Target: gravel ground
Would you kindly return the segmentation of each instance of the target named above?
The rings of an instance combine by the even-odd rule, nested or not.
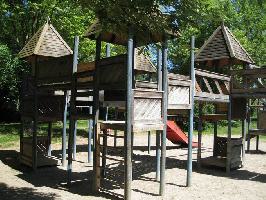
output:
[[[109,167],[107,174],[107,178],[113,181],[103,181],[103,192],[97,193],[92,193],[92,163],[87,163],[86,143],[86,139],[82,138],[78,138],[77,155],[77,159],[73,164],[73,183],[71,187],[66,187],[66,169],[60,166],[40,168],[35,173],[23,166],[20,166],[18,160],[18,149],[0,149],[0,200],[9,199],[46,199],[67,199],[71,200],[75,199],[115,199],[122,198],[123,190],[123,174],[117,169],[123,169],[123,165],[111,162],[106,162]],[[266,141],[260,141],[260,152],[251,151],[246,157],[245,167],[234,171],[228,177],[223,170],[211,168],[207,169],[203,168],[199,170],[196,169],[196,149],[193,150],[193,163],[194,171],[192,175],[192,187],[185,187],[186,181],[186,170],[187,148],[179,148],[167,140],[166,187],[164,199],[185,199],[232,200],[266,200]],[[155,175],[156,161],[154,145],[155,145],[155,135],[152,135],[152,149],[150,155],[147,152],[147,135],[139,135],[135,136],[134,146],[133,167],[132,199],[163,199],[158,195],[159,189],[159,183],[155,181]],[[212,137],[208,136],[203,136],[203,157],[210,155],[212,152]],[[60,145],[53,145],[53,155],[60,156]],[[121,158],[122,153],[118,151],[109,153],[114,158]],[[113,145],[113,140],[108,140],[109,145]],[[255,148],[255,139],[250,147]]]

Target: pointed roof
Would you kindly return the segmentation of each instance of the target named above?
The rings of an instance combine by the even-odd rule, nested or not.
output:
[[[109,30],[104,30],[101,23],[99,19],[97,18],[92,24],[92,25],[88,27],[87,31],[85,32],[84,37],[87,37],[93,40],[97,40],[95,39],[100,35],[102,41],[114,44],[127,46],[128,34],[127,32],[123,32],[120,30],[116,31],[112,30],[108,31]],[[162,32],[152,32],[147,29],[145,32],[144,32],[140,30],[135,30],[136,35],[135,36],[135,40],[136,46],[140,46],[147,45],[147,44],[160,42],[164,40],[164,35],[166,34],[170,40],[179,36],[180,36],[180,33],[176,31],[175,32],[171,30],[165,30]]]
[[[240,43],[235,37],[229,29],[229,28],[225,26],[223,24],[217,28],[210,37],[204,44],[197,53],[195,57],[196,57],[196,61],[200,62],[201,61],[208,61],[213,60],[228,59],[233,58],[239,61],[241,61],[247,63],[254,63],[254,62],[250,56]]]
[[[59,57],[68,55],[73,54],[72,50],[71,49],[51,24],[50,24],[48,20],[47,23],[42,26],[34,35],[19,53],[18,56],[21,58],[30,57],[28,56],[37,55],[51,57]]]

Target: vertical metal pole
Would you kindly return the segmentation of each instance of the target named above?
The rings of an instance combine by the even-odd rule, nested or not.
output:
[[[226,170],[227,174],[229,174],[231,170],[231,137],[232,121],[231,117],[232,113],[232,108],[231,104],[232,102],[232,98],[230,94],[229,98],[228,109],[228,130],[227,145],[227,149],[226,166]]]
[[[201,151],[202,145],[201,147],[202,141],[202,132],[203,128],[202,123],[202,107],[203,107],[202,103],[199,103],[199,114],[198,129],[198,144],[197,159],[197,168],[199,169],[201,166]]]
[[[62,141],[62,166],[65,166],[66,162],[66,131],[67,127],[66,129],[67,123],[67,115],[68,93],[67,91],[64,91],[65,102],[64,109],[63,122],[63,126]]]
[[[117,130],[114,130],[114,147],[118,146],[117,145]],[[117,112],[118,108],[115,108],[115,118],[117,121],[118,115],[118,110]]]
[[[52,122],[49,122],[48,125],[48,156],[51,156],[51,151],[52,151],[51,147],[52,133]]]
[[[151,133],[152,132],[148,131],[148,154],[150,154],[151,146]]]
[[[92,147],[91,149],[92,143],[91,141],[92,137],[92,129],[93,123],[92,125],[92,120],[90,120],[92,119],[88,120],[88,162],[90,163],[92,159]],[[92,107],[90,107],[89,110],[89,114],[92,114]]]
[[[192,84],[191,93],[191,102],[190,119],[189,124],[188,143],[188,148],[187,173],[187,179],[186,186],[189,187],[191,186],[192,165],[192,145],[193,131],[194,105],[194,100],[195,82],[195,78],[194,59],[194,54],[195,42],[195,38],[196,37],[192,36],[191,41],[191,80]]]
[[[74,126],[74,130],[73,145],[73,160],[76,160],[76,144],[77,130],[77,120],[75,120]]]
[[[97,191],[98,191],[100,186],[100,182],[99,175],[100,177],[99,164],[100,166],[99,159],[99,151],[98,153],[99,148],[98,147],[99,145],[97,141],[98,141],[98,133],[97,135],[98,129],[99,107],[99,98],[98,79],[98,63],[101,57],[101,41],[100,37],[102,36],[99,36],[96,41],[96,45],[95,70],[94,80],[93,99],[94,104],[93,109],[93,113],[94,117],[93,124],[93,141],[94,147],[93,160],[93,164],[94,184],[94,190]]]
[[[242,138],[243,142],[242,151],[242,166],[244,166],[245,160],[245,145],[246,141],[247,129],[247,112],[244,120],[242,120]]]
[[[126,200],[130,200],[131,198],[131,193],[132,173],[132,146],[131,142],[132,132],[132,120],[131,122],[132,116],[132,88],[133,58],[134,49],[133,46],[133,32],[131,28],[129,28],[128,40],[127,59],[127,86],[126,117],[126,129],[125,136],[124,141],[125,139],[124,145],[125,143],[125,182],[124,197]]]
[[[165,37],[163,44],[162,45],[162,91],[164,91],[163,96],[163,120],[164,126],[161,137],[161,157],[160,176],[160,190],[159,194],[162,196],[164,196],[165,192],[165,175],[166,155],[166,140],[167,120],[167,116],[168,96],[168,80],[167,61],[167,41]]]
[[[256,138],[256,150],[258,153],[259,145],[259,135],[257,135]],[[259,117],[258,119],[259,113],[259,108],[257,108],[257,127],[255,128],[259,128]],[[259,102],[258,103],[259,105]]]
[[[76,85],[75,83],[76,79],[75,74],[77,71],[78,57],[78,53],[79,37],[77,36],[75,36],[74,41],[74,45],[73,64],[73,69],[72,84],[71,93],[70,110],[69,131],[68,150],[68,159],[67,172],[68,176],[67,183],[69,185],[71,184],[72,166],[72,158],[73,142],[75,125],[75,121],[73,118],[73,113],[75,109],[75,104],[76,96],[75,98],[76,89]]]
[[[247,152],[251,151],[250,150],[250,144],[251,136],[249,131],[250,129],[250,119],[251,121],[250,115],[251,113],[250,100],[248,100],[248,108],[247,113],[248,111],[247,116],[247,130],[248,134],[247,145]]]
[[[106,46],[106,57],[110,57],[111,52],[111,48],[109,43],[107,43]]]
[[[160,152],[161,154],[160,147],[161,147],[160,143],[160,139],[161,131],[156,131],[156,181],[160,181]],[[162,53],[161,49],[158,48],[157,51],[157,77],[158,91],[161,91],[162,89]]]

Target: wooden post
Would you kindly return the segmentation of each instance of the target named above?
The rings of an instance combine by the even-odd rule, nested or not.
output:
[[[74,125],[74,129],[73,144],[73,160],[76,160],[76,144],[77,130],[77,120],[75,120]]]
[[[94,136],[93,141],[94,147],[93,160],[93,164],[94,184],[94,190],[97,192],[99,190],[100,186],[100,175],[99,162],[100,158],[99,151],[99,146],[98,142],[99,140],[98,131],[100,131],[99,128],[98,124],[99,112],[99,101],[98,76],[98,63],[101,57],[101,36],[100,34],[96,41],[96,48],[95,67],[95,73],[93,79],[94,79],[93,98],[93,114],[94,118],[93,123],[93,136]]]
[[[64,107],[63,122],[63,126],[62,141],[62,166],[65,166],[66,162],[66,137],[67,121],[67,110],[68,96],[68,92],[66,91],[64,91],[65,103]]]
[[[151,133],[152,132],[148,131],[148,154],[150,154],[151,146]]]
[[[256,138],[256,152],[258,152],[259,148],[259,135],[257,135]],[[255,124],[257,124],[256,128],[259,128],[259,118],[258,120],[259,112],[259,108],[257,108],[257,123]],[[259,102],[258,103],[259,105]]]
[[[250,115],[251,113],[250,100],[248,100],[248,108],[247,113],[248,111],[247,116],[247,130],[248,134],[247,145],[247,152],[251,151],[250,150],[250,143],[251,137],[249,132],[250,128],[250,121],[251,123],[250,119],[251,121]]]
[[[168,96],[168,79],[167,60],[167,42],[166,38],[165,38],[162,45],[162,91],[164,91],[163,96],[163,106],[162,111],[163,109],[163,117],[162,115],[164,126],[161,136],[161,157],[160,176],[160,190],[159,194],[162,196],[164,196],[165,192],[165,175],[166,155],[166,136],[167,126],[166,128],[167,120],[167,116]]]
[[[194,100],[195,82],[195,78],[194,59],[194,54],[195,42],[195,38],[196,37],[192,36],[191,41],[191,82],[192,86],[191,91],[191,104],[190,117],[188,138],[188,151],[187,170],[187,179],[186,186],[189,187],[191,186],[192,165],[192,144],[193,132],[194,106]]]
[[[21,116],[20,133],[19,131],[20,135],[20,157],[22,155],[23,151],[23,145],[24,131],[24,121]]]
[[[161,49],[158,48],[157,51],[157,85],[158,91],[161,91],[162,89],[162,53]],[[160,139],[161,131],[156,131],[156,181],[160,181],[160,145]]]
[[[79,37],[77,36],[75,36],[74,41],[74,46],[73,63],[73,67],[72,84],[71,93],[70,110],[69,131],[68,150],[68,162],[67,171],[68,177],[67,182],[69,186],[71,183],[72,165],[72,157],[73,143],[75,124],[75,120],[73,119],[73,115],[75,110],[75,106],[76,96],[75,97],[76,89],[76,76],[78,60],[78,53]]]
[[[34,171],[38,170],[37,169],[37,135],[38,117],[38,102],[37,85],[37,77],[38,71],[37,73],[38,68],[37,63],[38,56],[36,54],[35,59],[35,74],[34,93],[34,111],[33,128],[32,146],[32,166]]]
[[[199,103],[199,117],[198,121],[199,119],[198,124],[198,144],[197,159],[197,168],[200,169],[201,165],[201,149],[202,151],[201,147],[202,149],[201,143],[202,145],[202,132],[203,128],[202,121],[202,112],[203,104],[201,103]]]
[[[90,119],[89,121],[88,119],[88,162],[90,163],[92,159],[92,147],[91,149],[92,143],[91,141],[92,137],[92,131],[93,123],[91,122],[94,122]],[[90,106],[89,111],[90,109],[89,114],[92,114],[92,107],[91,108]]]
[[[133,99],[132,94],[132,89],[133,65],[133,55],[134,51],[133,42],[134,44],[133,37],[133,31],[130,27],[129,30],[128,38],[127,55],[127,80],[126,109],[126,128],[124,141],[125,149],[125,180],[124,197],[126,200],[130,200],[131,198],[131,193],[132,173],[132,146],[131,142],[132,132],[132,103]]]
[[[49,122],[48,125],[48,156],[51,156],[51,151],[52,151],[51,147],[52,133],[52,122]]]
[[[226,166],[226,171],[229,176],[231,169],[231,135],[232,121],[231,117],[232,113],[232,108],[231,103],[232,105],[232,98],[230,94],[229,98],[228,109],[228,130],[227,145],[227,149]]]

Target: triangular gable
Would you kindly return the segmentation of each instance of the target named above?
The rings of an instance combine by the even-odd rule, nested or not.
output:
[[[228,28],[223,25],[220,25],[214,32],[210,37],[204,44],[197,53],[195,57],[196,62],[197,61],[206,61],[224,59],[235,58],[241,61],[243,61],[249,63],[255,63],[252,59],[241,45],[239,42],[230,31]]]
[[[51,57],[59,57],[73,54],[72,50],[71,49],[55,29],[52,25],[47,22],[46,24],[39,29],[24,47],[18,54],[20,58],[28,57],[32,55],[37,55]]]
[[[157,69],[156,68],[148,57],[149,56],[147,56],[143,53],[139,53],[139,49],[135,49],[135,70],[139,71],[146,72],[156,73]]]

